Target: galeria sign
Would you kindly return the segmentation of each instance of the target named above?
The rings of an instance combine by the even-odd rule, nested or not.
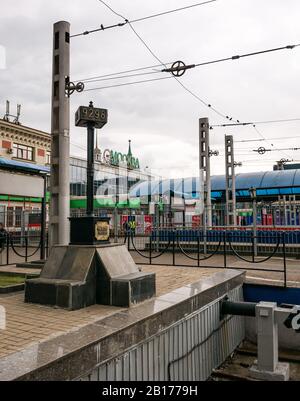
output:
[[[139,159],[134,157],[130,155],[123,154],[119,152],[107,149],[103,152],[102,158],[100,155],[100,161],[106,164],[108,164],[114,166],[121,166],[121,167],[126,165],[128,169],[140,169],[140,166]]]

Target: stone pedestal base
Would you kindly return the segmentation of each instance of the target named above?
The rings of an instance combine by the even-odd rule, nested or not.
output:
[[[252,378],[264,381],[289,381],[289,364],[287,363],[278,363],[276,370],[274,372],[258,370],[257,361],[255,361],[254,365],[250,368],[249,373]]]
[[[91,246],[54,246],[39,279],[26,280],[25,287],[25,302],[53,306],[73,310],[80,309],[95,304],[99,304],[128,307],[151,298],[156,295],[155,274],[149,273],[141,273],[124,245],[113,244],[115,245]]]

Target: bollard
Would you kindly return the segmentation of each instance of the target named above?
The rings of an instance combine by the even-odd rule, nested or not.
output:
[[[257,344],[258,342],[258,359],[250,369],[250,376],[256,379],[272,381],[289,381],[289,364],[279,362],[278,357],[278,325],[276,317],[276,314],[280,312],[276,303],[270,302],[260,302],[256,307],[256,312],[258,335]]]
[[[283,316],[289,315],[285,322],[286,327],[293,329],[297,332],[300,332],[300,306],[289,305],[288,307],[278,307],[276,303],[270,302],[261,302],[257,304],[242,302],[230,302],[226,296],[221,302],[220,309],[221,314],[220,319],[223,320],[225,315],[251,316],[256,317],[257,325],[257,334],[258,358],[249,371],[251,377],[259,380],[270,381],[289,381],[289,364],[279,362],[278,355],[278,321],[281,321]]]

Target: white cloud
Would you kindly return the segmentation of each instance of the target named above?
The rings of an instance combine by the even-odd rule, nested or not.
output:
[[[0,70],[4,70],[6,67],[6,51],[5,47],[0,45]]]

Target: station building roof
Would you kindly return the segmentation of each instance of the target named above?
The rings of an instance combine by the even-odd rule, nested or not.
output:
[[[249,188],[253,187],[257,189],[257,196],[271,196],[300,194],[300,170],[295,169],[293,170],[282,170],[262,172],[242,173],[236,175],[236,191],[238,197],[250,197]],[[168,194],[171,192],[176,196],[182,196],[187,199],[197,198],[199,193],[199,178],[195,177],[187,177],[189,178],[168,179],[164,180],[146,181],[137,184],[130,189],[130,197],[150,196]],[[32,173],[50,173],[50,167],[0,157],[0,168],[10,169]],[[212,193],[212,197],[217,199],[224,196],[225,188],[225,175],[217,175],[211,177]]]
[[[249,188],[253,187],[257,189],[257,196],[266,196],[287,195],[300,194],[300,170],[280,170],[278,171],[257,172],[249,173],[241,173],[236,175],[236,186],[237,196],[242,197],[250,197]],[[171,179],[149,182],[145,182],[138,184],[131,189],[130,196],[136,196],[160,195],[170,191],[181,193],[185,197],[197,198],[199,191],[199,179],[194,176],[189,178]],[[223,196],[226,188],[226,183],[224,174],[211,177],[212,195],[215,199]]]
[[[26,172],[33,173],[50,173],[50,168],[46,166],[37,165],[33,163],[31,163],[23,162],[11,159],[8,159],[0,157],[0,168],[10,169],[13,170]]]

